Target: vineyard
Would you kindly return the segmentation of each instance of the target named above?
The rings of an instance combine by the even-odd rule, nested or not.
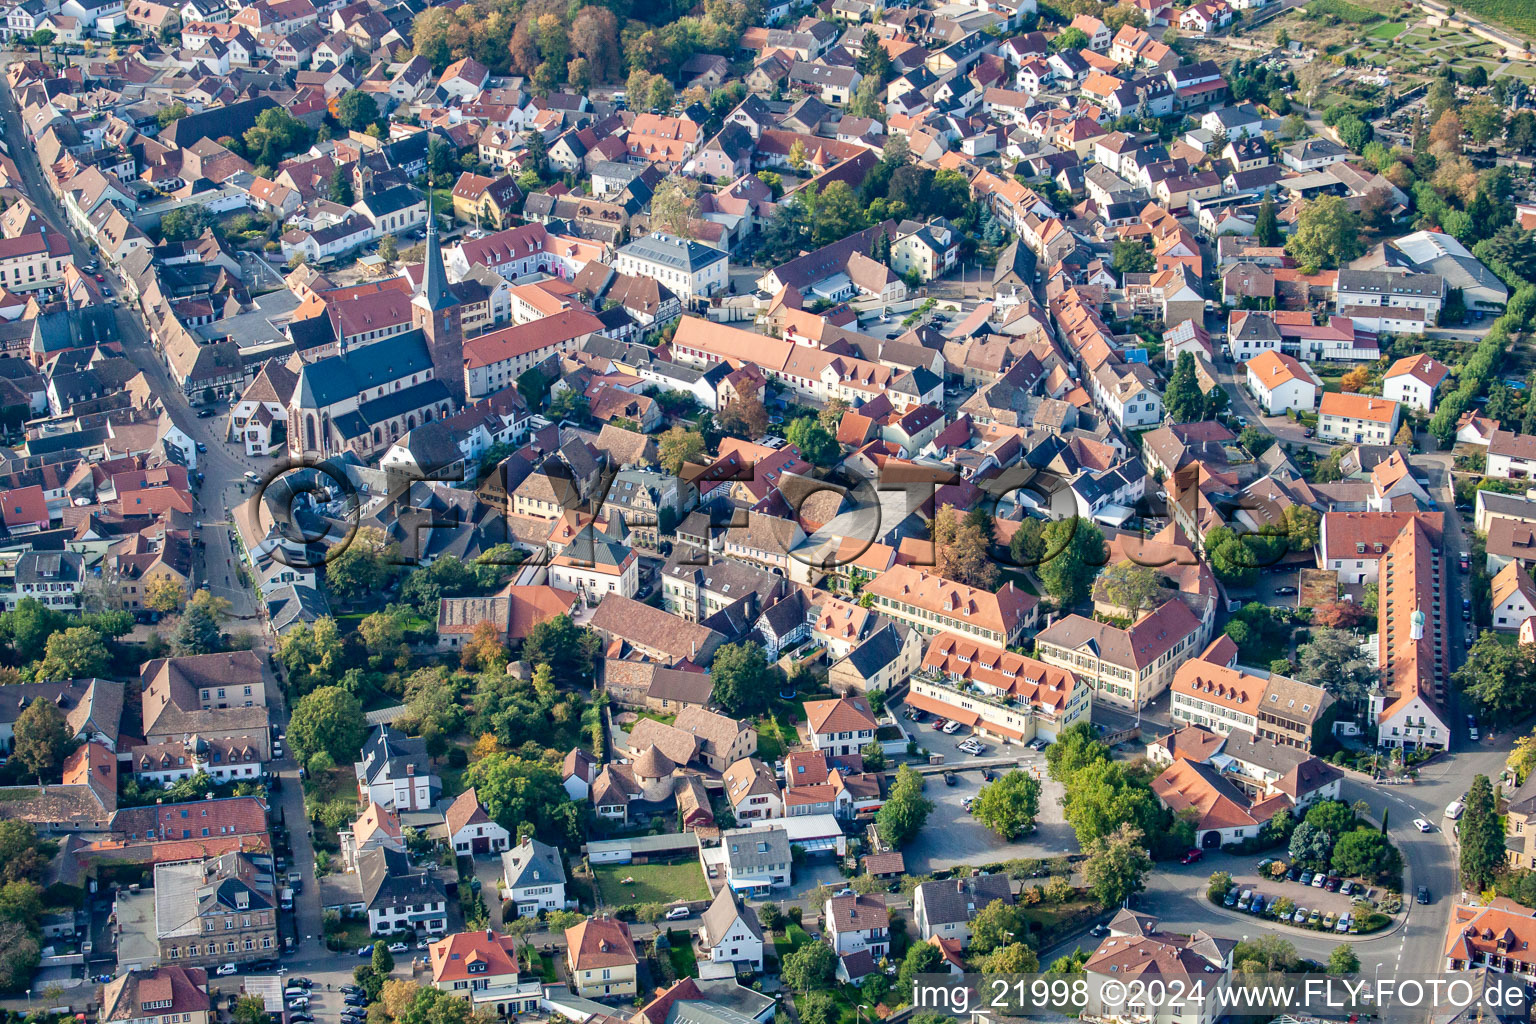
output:
[[[1457,7],[1470,14],[1520,34],[1529,40],[1536,39],[1536,5],[1527,0],[1462,0]]]

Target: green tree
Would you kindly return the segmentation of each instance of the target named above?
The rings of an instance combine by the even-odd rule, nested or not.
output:
[[[1515,744],[1506,762],[1507,766],[1515,775],[1517,783],[1522,785],[1536,766],[1536,733],[1532,733],[1518,739]]]
[[[1335,871],[1346,876],[1368,878],[1384,881],[1395,877],[1401,870],[1401,855],[1385,836],[1375,829],[1361,829],[1343,834],[1334,845],[1331,864]],[[1502,834],[1499,835],[1499,853],[1502,858]]]
[[[279,642],[278,657],[288,674],[289,680],[300,695],[307,693],[319,686],[337,684],[345,670],[345,644],[335,621],[331,616],[323,616],[310,624],[302,624],[289,631]]]
[[[922,942],[911,945],[904,956],[897,975],[895,989],[896,993],[912,993],[915,979],[924,974],[931,974],[939,971],[943,962],[943,956],[938,947],[930,943]]]
[[[836,963],[836,956],[829,945],[819,942],[807,942],[785,957],[781,964],[781,981],[794,992],[811,992],[826,988],[832,981]]]
[[[1097,837],[1084,846],[1083,879],[1090,892],[1105,906],[1123,905],[1130,896],[1144,888],[1144,877],[1153,864],[1146,846],[1144,833],[1134,825],[1122,822],[1110,835]]]
[[[190,112],[185,103],[178,100],[157,112],[156,117],[157,122],[162,129],[169,127],[175,121],[187,116]]]
[[[206,606],[194,604],[189,606],[183,614],[172,639],[172,647],[178,655],[191,655],[213,653],[223,649],[224,643],[218,621]]]
[[[1468,653],[1466,660],[1453,674],[1465,695],[1476,704],[1481,718],[1490,721],[1514,721],[1522,717],[1536,695],[1536,672],[1532,671],[1531,659],[1525,648],[1501,643],[1499,637],[1491,631],[1484,631],[1479,636]]]
[[[356,531],[351,542],[325,566],[326,583],[330,594],[345,601],[357,600],[383,592],[396,574],[396,568],[401,562],[399,545],[377,528],[365,527]]]
[[[1362,964],[1349,943],[1341,943],[1332,950],[1326,963],[1326,973],[1336,975],[1346,975],[1358,973]]]
[[[1475,776],[1464,800],[1464,810],[1459,825],[1461,885],[1468,891],[1481,892],[1489,887],[1494,877],[1505,866],[1504,831],[1499,817],[1491,784],[1487,776],[1480,774]]]
[[[1353,702],[1363,700],[1378,679],[1376,672],[1364,655],[1357,639],[1345,632],[1334,629],[1314,629],[1309,641],[1298,648],[1298,659],[1294,677],[1302,681],[1325,687],[1337,699]]]
[[[351,178],[343,168],[338,165],[332,172],[328,180],[327,193],[331,201],[342,205],[351,206],[355,199],[354,191]]]
[[[1105,761],[1094,763],[1074,773],[1068,786],[1063,811],[1064,817],[1073,828],[1081,846],[1086,850],[1095,839],[1109,835],[1123,824],[1132,823],[1145,835],[1158,835],[1167,832],[1163,809],[1146,781],[1131,773],[1122,763]]]
[[[782,679],[782,672],[768,663],[761,646],[754,642],[724,644],[716,650],[711,666],[712,697],[727,713],[739,717],[755,716],[766,710],[769,701]]]
[[[1041,786],[1036,778],[1022,770],[1012,770],[996,780],[982,787],[975,798],[971,812],[974,817],[1004,839],[1011,841],[1033,830],[1038,812]]]
[[[924,779],[908,765],[900,765],[886,800],[877,812],[876,823],[881,840],[894,847],[901,847],[921,830],[934,806],[922,793]]]
[[[1046,748],[1047,771],[1052,779],[1065,784],[1082,768],[1110,760],[1110,749],[1097,739],[1093,726],[1084,720],[1069,727],[1058,735],[1057,741]]]
[[[81,626],[67,629],[50,636],[46,646],[46,656],[37,669],[39,677],[54,680],[97,677],[106,674],[111,659],[107,646],[99,633],[89,627]]]
[[[1043,536],[1045,549],[1044,558],[1038,569],[1039,578],[1047,591],[1063,609],[1071,609],[1087,599],[1092,581],[1106,561],[1104,538],[1101,530],[1089,520],[1076,516],[1051,522],[1045,527]]]
[[[891,58],[882,45],[878,34],[871,28],[865,31],[862,37],[860,51],[856,66],[859,73],[867,78],[872,78],[882,85],[890,78],[893,70]]]
[[[197,238],[201,235],[207,223],[205,210],[200,206],[193,205],[168,211],[161,219],[161,235],[167,241],[183,241]]]
[[[973,954],[984,955],[1006,946],[1016,938],[1025,935],[1026,923],[1019,909],[1010,901],[997,899],[978,910],[971,924],[970,950]]]
[[[675,476],[679,475],[686,464],[701,462],[705,452],[705,441],[703,435],[696,431],[687,430],[680,425],[675,425],[659,437],[657,444],[658,459],[662,468],[669,474]]]
[[[1190,352],[1185,351],[1178,354],[1164,397],[1164,404],[1168,417],[1175,422],[1186,423],[1202,420],[1206,399],[1199,386],[1194,358]]]
[[[1313,824],[1303,822],[1296,825],[1292,832],[1288,848],[1288,852],[1292,859],[1302,863],[1315,864],[1326,862],[1333,846],[1333,836],[1327,831]]]
[[[1057,34],[1050,42],[1050,48],[1055,52],[1084,49],[1091,42],[1083,30],[1073,27],[1068,27]]]
[[[270,1024],[271,1019],[267,1012],[264,999],[258,996],[241,996],[237,1001],[232,1012],[232,1016],[235,1024]]]
[[[1151,568],[1128,560],[1107,567],[1102,571],[1095,586],[1096,590],[1107,602],[1121,608],[1129,609],[1133,616],[1143,610],[1149,610],[1155,607],[1162,592],[1162,587],[1157,572]]]
[[[1225,871],[1215,871],[1209,877],[1207,887],[1207,899],[1218,900],[1222,899],[1231,888],[1233,883],[1231,875]]]
[[[371,965],[375,973],[382,977],[387,977],[393,972],[395,965],[393,955],[389,952],[386,941],[374,941],[373,946]]]
[[[1273,973],[1293,970],[1299,961],[1295,945],[1275,933],[1263,933],[1253,939],[1240,942],[1233,948],[1232,959],[1234,967],[1243,973]]]
[[[0,922],[0,991],[17,992],[24,990],[36,971],[41,959],[41,949],[36,937],[28,926],[18,922]]]
[[[554,670],[555,681],[561,685],[590,686],[595,677],[597,661],[602,645],[601,638],[588,627],[576,625],[570,617],[563,614],[536,624],[524,640],[521,653],[524,660],[536,665],[547,664]]]
[[[840,449],[834,436],[818,423],[815,417],[803,416],[791,423],[785,435],[789,443],[797,447],[805,460],[815,466],[829,467],[835,463],[840,455]]]
[[[558,805],[568,801],[558,768],[544,761],[533,761],[507,752],[496,752],[469,765],[465,777],[469,785],[473,785],[488,814],[514,833],[523,824],[530,825],[544,835],[556,818]]]
[[[1296,230],[1285,242],[1286,251],[1310,272],[1340,267],[1362,254],[1364,250],[1359,217],[1341,196],[1320,196],[1309,201],[1303,206],[1298,217]]]
[[[1130,273],[1146,273],[1151,271],[1157,266],[1153,254],[1140,242],[1130,239],[1120,239],[1115,242],[1112,251],[1111,266],[1122,275]]]
[[[13,727],[13,746],[12,755],[29,773],[40,780],[55,773],[70,749],[71,741],[63,715],[52,701],[37,696],[19,715]]]
[[[289,727],[288,736],[296,758],[305,764],[317,753],[324,751],[337,763],[345,763],[354,758],[367,736],[367,727],[361,704],[357,697],[339,686],[322,686],[301,697],[294,708]]]
[[[1035,973],[1039,970],[1038,956],[1024,941],[1015,941],[997,949],[985,957],[980,965],[983,972],[987,974],[1012,974]]]
[[[67,621],[63,614],[43,605],[34,598],[27,597],[20,600],[12,611],[0,614],[0,630],[19,662],[29,663],[39,660],[46,655],[46,644],[50,636],[65,627]]]
[[[380,114],[377,103],[372,94],[358,89],[352,89],[342,94],[337,101],[336,119],[348,130],[361,132],[379,119]]]
[[[865,770],[873,772],[883,772],[886,765],[886,757],[881,743],[877,740],[872,740],[860,749],[860,756]]]

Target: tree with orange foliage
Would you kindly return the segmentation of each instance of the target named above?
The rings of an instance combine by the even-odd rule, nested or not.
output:
[[[1361,393],[1370,383],[1371,376],[1369,370],[1364,365],[1353,369],[1344,375],[1340,382],[1341,391],[1353,393]]]
[[[1349,629],[1358,625],[1366,619],[1366,612],[1355,602],[1342,601],[1335,601],[1314,608],[1312,612],[1312,625],[1338,629]]]
[[[461,653],[461,666],[470,671],[488,671],[505,667],[508,659],[507,649],[500,639],[494,623],[487,621],[482,621],[475,626],[469,641],[465,645]]]

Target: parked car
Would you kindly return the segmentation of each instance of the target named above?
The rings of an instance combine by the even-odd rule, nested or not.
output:
[[[1454,821],[1459,820],[1464,811],[1464,802],[1458,799],[1449,804],[1445,811],[1445,816]]]
[[[1266,905],[1265,897],[1260,894],[1255,894],[1249,908],[1250,912],[1256,915],[1263,913]]]
[[[961,723],[952,719],[946,723],[942,730],[946,735],[951,735],[957,732],[963,727]]]
[[[390,954],[397,954],[409,952],[409,946],[404,942],[396,942],[391,944],[387,947]]]
[[[1325,930],[1332,930],[1336,922],[1336,914],[1331,911],[1323,916],[1322,925]]]
[[[1282,586],[1276,588],[1274,592],[1276,596],[1294,596],[1298,592],[1296,587],[1288,586]]]
[[[958,784],[958,778],[953,771],[945,771],[943,777],[945,785],[952,787]]]
[[[1309,914],[1306,923],[1309,925],[1314,925],[1318,924],[1321,918],[1321,911],[1318,909],[1313,909]]]
[[[1327,881],[1327,877],[1325,873],[1319,872],[1314,877],[1311,883],[1312,887],[1319,888],[1324,887]]]
[[[253,471],[246,471],[243,475],[245,479],[251,482],[259,482],[261,478],[258,474]]]
[[[1342,880],[1336,876],[1330,876],[1325,883],[1325,891],[1332,892],[1338,891]]]
[[[313,1015],[305,1011],[290,1011],[287,1018],[290,1024],[313,1024],[315,1019]]]
[[[1202,859],[1203,855],[1203,850],[1196,848],[1191,848],[1183,855],[1182,864],[1192,864]]]
[[[1235,887],[1227,892],[1223,901],[1225,907],[1232,907],[1236,904],[1238,896],[1238,889]]]
[[[1349,930],[1352,913],[1346,910],[1339,918],[1334,927],[1335,932],[1344,933]]]
[[[688,906],[678,906],[667,911],[664,919],[671,920],[677,920],[687,918],[691,912]]]
[[[1237,905],[1238,909],[1247,909],[1252,899],[1252,891],[1245,888],[1240,895]]]
[[[1298,881],[1302,876],[1303,870],[1299,864],[1292,864],[1286,875],[1287,880],[1292,881]]]
[[[314,982],[306,977],[296,977],[288,980],[287,984],[290,986],[295,986],[307,989],[313,988]]]
[[[231,963],[227,963],[217,968],[215,972],[216,976],[229,976],[237,973],[237,968],[235,964]]]
[[[308,1010],[310,1001],[308,996],[299,996],[288,1001],[290,1008],[297,1010]]]
[[[215,414],[215,410],[208,408],[203,408],[198,411],[197,418],[210,418]]]
[[[1314,875],[1314,873],[1309,870],[1302,873],[1299,880],[1301,885],[1306,886],[1311,885]]]
[[[373,955],[374,945],[371,943],[358,948],[356,955],[361,958],[370,957]]]

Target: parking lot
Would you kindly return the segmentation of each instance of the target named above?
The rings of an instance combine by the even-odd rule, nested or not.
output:
[[[1288,899],[1295,908],[1306,908],[1309,912],[1315,910],[1321,915],[1333,914],[1337,916],[1351,910],[1356,900],[1373,893],[1373,889],[1361,886],[1349,895],[1339,889],[1334,891],[1286,878],[1278,880],[1268,875],[1261,876],[1257,866],[1259,861],[1250,856],[1245,857],[1206,854],[1201,861],[1190,867],[1202,878],[1215,871],[1223,870],[1228,872],[1239,892],[1248,891],[1263,896],[1266,907],[1282,898]],[[1270,925],[1278,923],[1272,915],[1266,913],[1260,918]],[[1243,912],[1241,905],[1235,904],[1228,909]],[[1291,927],[1301,927],[1289,921]]]
[[[960,864],[979,864],[1019,858],[1050,858],[1077,851],[1074,834],[1061,815],[1062,788],[1046,775],[1044,754],[1024,747],[985,741],[985,753],[977,758],[957,748],[970,734],[969,728],[948,736],[934,729],[932,715],[919,724],[903,718],[903,723],[920,746],[943,757],[943,765],[953,771],[955,785],[946,785],[942,773],[929,774],[924,793],[935,805],[923,830],[903,849],[908,873],[927,873]],[[1014,842],[1005,841],[972,817],[964,802],[975,797],[985,783],[983,766],[1001,758],[1012,759],[1018,768],[1036,773],[1043,784],[1035,832]],[[1012,764],[989,769],[995,774],[1012,769]]]

